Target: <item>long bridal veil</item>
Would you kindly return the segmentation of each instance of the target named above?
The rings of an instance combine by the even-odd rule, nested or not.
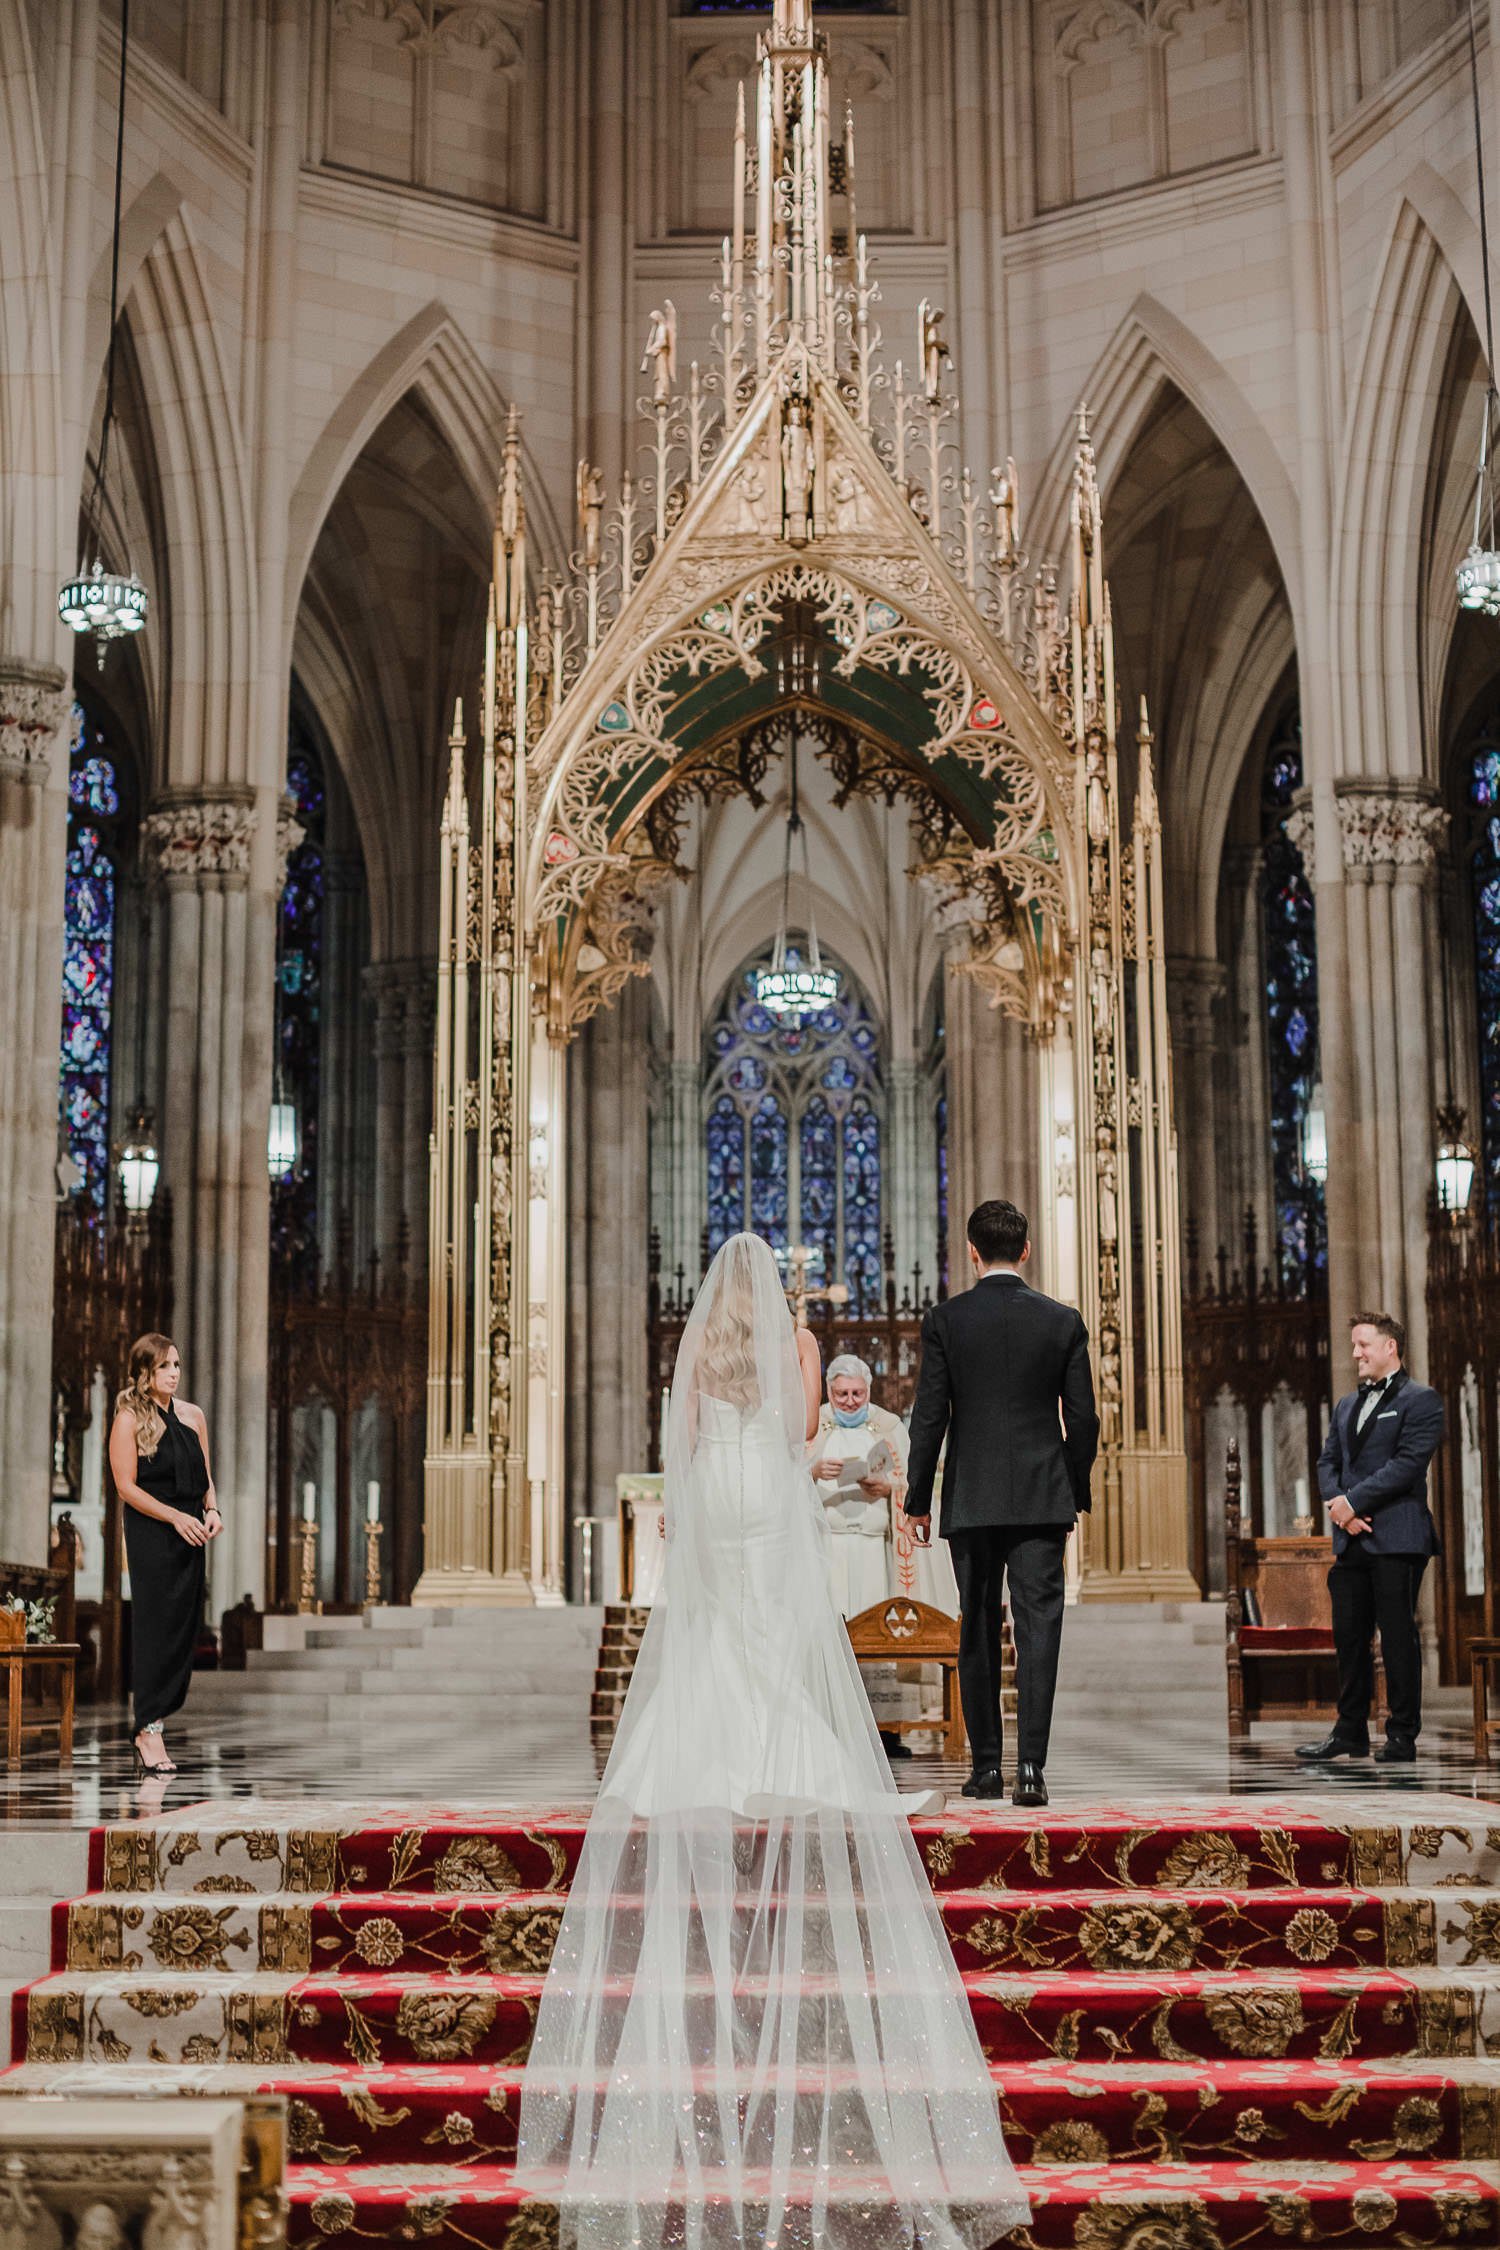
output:
[[[521,2098],[519,2184],[559,2204],[561,2250],[983,2250],[1028,2216],[1028,2202],[1006,2154],[987,2065],[832,1594],[821,1508],[807,1470],[804,1397],[793,1331],[773,1254],[756,1237],[736,1236],[716,1256],[682,1336],[669,1410],[664,1489],[667,1549],[662,1576],[544,1986]]]

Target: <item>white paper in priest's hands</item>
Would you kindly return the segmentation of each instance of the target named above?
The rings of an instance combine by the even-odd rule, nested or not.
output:
[[[886,1440],[880,1438],[866,1455],[856,1455],[840,1462],[838,1479],[824,1487],[824,1506],[846,1524],[859,1522],[873,1509],[886,1506],[885,1502],[873,1502],[859,1488],[866,1479],[892,1479],[897,1472],[897,1464],[893,1450]]]

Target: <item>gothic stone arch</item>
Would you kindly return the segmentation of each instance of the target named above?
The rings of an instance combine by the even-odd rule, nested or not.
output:
[[[1073,595],[1065,616],[1046,577],[1003,601],[1008,640],[897,487],[832,382],[790,347],[637,572],[621,568],[613,622],[597,626],[597,574],[606,540],[581,477],[583,558],[571,649],[566,587],[527,607],[518,447],[512,434],[499,512],[479,802],[472,828],[464,787],[465,739],[456,728],[447,816],[437,1098],[440,1148],[434,1169],[434,1407],[443,1444],[431,1448],[426,1599],[560,1600],[562,1589],[562,1364],[565,1249],[563,1050],[580,1023],[647,965],[652,892],[672,864],[651,842],[650,808],[683,782],[732,717],[785,707],[776,665],[789,612],[823,644],[823,699],[900,746],[914,773],[966,805],[967,845],[939,873],[970,932],[970,967],[995,1003],[1025,1020],[1043,1051],[1051,1194],[1042,1217],[1055,1271],[1070,1272],[1095,1335],[1106,1432],[1105,1489],[1088,1579],[1101,1593],[1186,1591],[1185,1502],[1178,1494],[1180,1355],[1175,1354],[1176,1190],[1159,921],[1160,865],[1148,735],[1129,848],[1120,835],[1110,646],[1090,445],[1079,447]],[[1131,1218],[1150,1244],[1147,1323],[1132,1319]],[[787,432],[805,430],[814,467],[804,494]],[[636,562],[636,538],[627,520],[614,551]],[[1141,1029],[1127,1056],[1127,1011]],[[1126,1403],[1145,1393],[1145,1425]]]

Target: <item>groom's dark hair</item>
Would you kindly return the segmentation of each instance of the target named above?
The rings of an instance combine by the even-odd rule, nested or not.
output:
[[[1029,1225],[1026,1215],[1008,1200],[992,1199],[984,1202],[975,1209],[967,1222],[967,1238],[984,1264],[1015,1263],[1020,1259],[1029,1239]]]

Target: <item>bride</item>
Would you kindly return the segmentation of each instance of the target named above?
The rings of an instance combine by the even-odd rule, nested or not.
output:
[[[907,1820],[937,1800],[903,1800],[895,1791],[832,1590],[821,1509],[805,1464],[821,1397],[816,1344],[792,1325],[772,1251],[754,1236],[737,1235],[715,1257],[681,1339],[670,1405],[664,1490],[667,1550],[663,1573],[545,1982],[522,2090],[517,2171],[520,2186],[560,2205],[562,2250],[985,2250],[1030,2213],[1006,2153],[987,2065]]]

